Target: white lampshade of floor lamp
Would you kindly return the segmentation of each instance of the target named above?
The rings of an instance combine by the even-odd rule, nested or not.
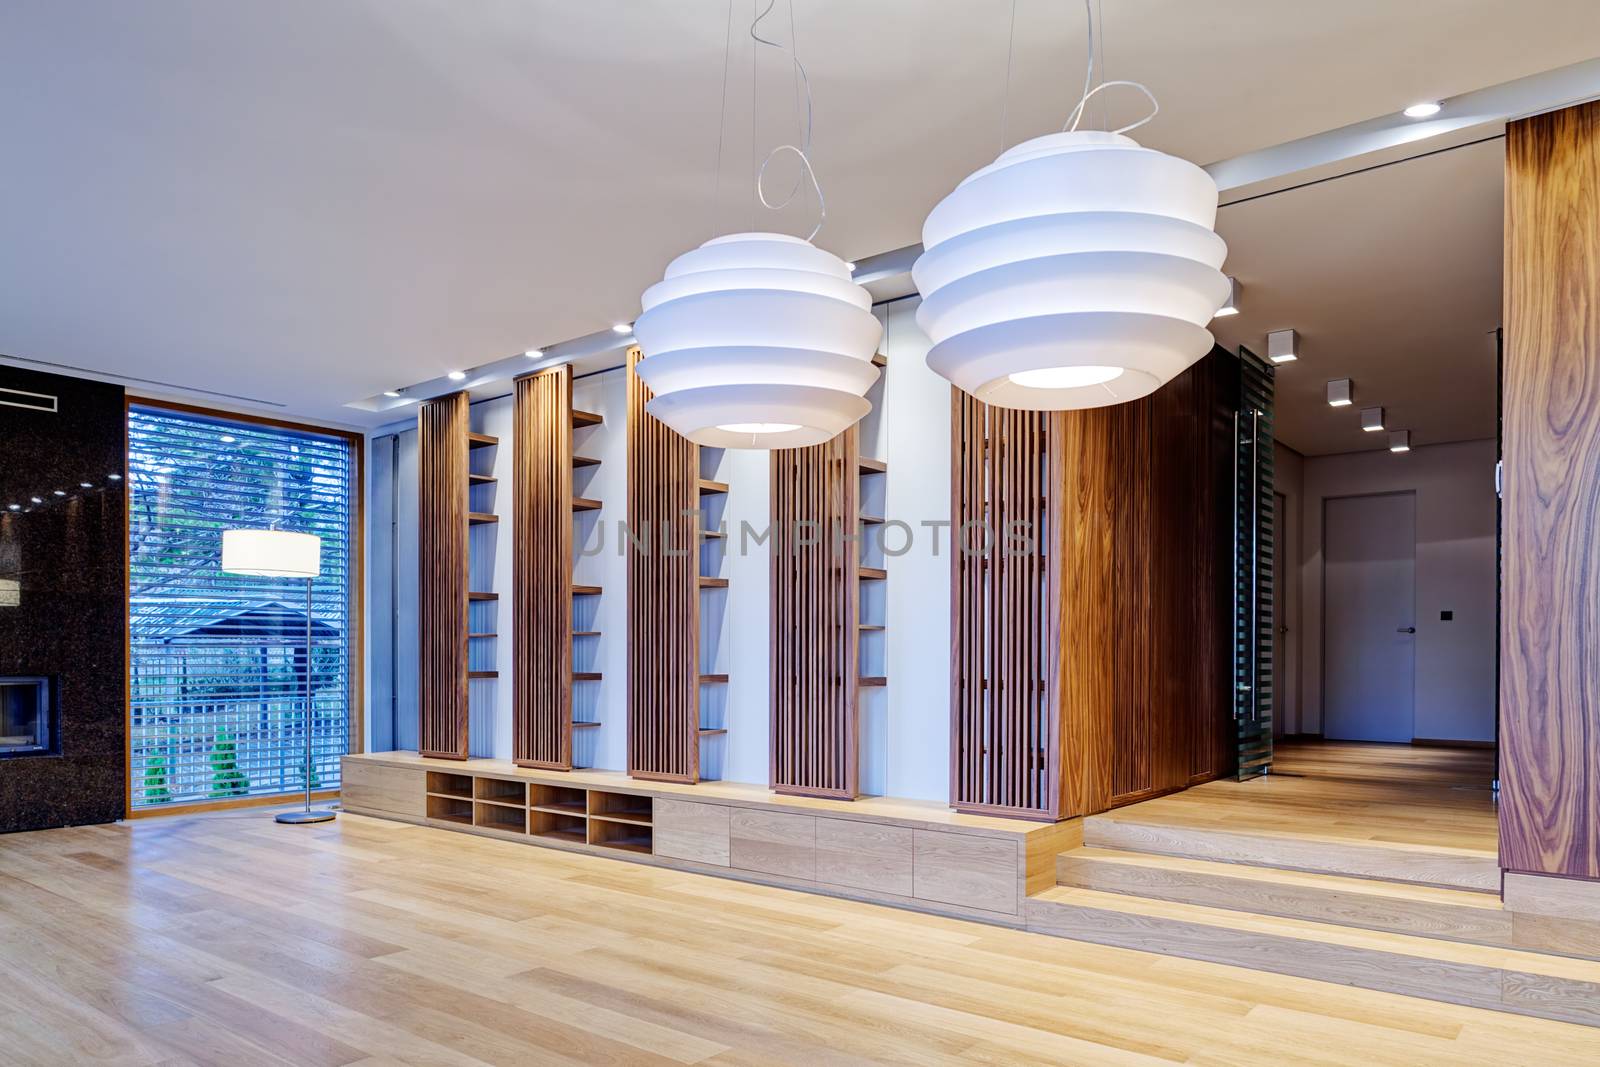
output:
[[[304,579],[306,587],[305,700],[304,704],[305,726],[305,803],[304,810],[280,813],[275,816],[277,822],[295,824],[322,823],[336,818],[333,811],[314,811],[311,806],[313,760],[312,743],[312,676],[313,664],[312,623],[312,581],[320,572],[320,538],[314,535],[269,529],[235,529],[223,531],[221,570],[228,573],[259,577]]]

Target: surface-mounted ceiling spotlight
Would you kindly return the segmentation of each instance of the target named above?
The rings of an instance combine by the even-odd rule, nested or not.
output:
[[[1362,429],[1367,432],[1375,432],[1384,430],[1384,410],[1381,406],[1364,409],[1360,412]]]
[[[1239,295],[1240,287],[1235,276],[1226,276],[1228,284],[1228,293],[1225,299],[1223,306],[1218,309],[1214,317],[1222,317],[1239,314]]]
[[[524,357],[531,359],[540,359],[544,354],[543,350],[537,347],[528,349],[524,353]]]
[[[396,390],[385,390],[382,395],[389,398],[399,398],[402,394]]]
[[[1421,102],[1406,107],[1403,112],[1406,117],[1414,119],[1428,118],[1440,112],[1442,106],[1436,102]]]
[[[1353,385],[1351,379],[1345,378],[1327,382],[1326,390],[1327,402],[1330,406],[1337,407],[1349,406],[1353,400]]]
[[[1402,453],[1411,451],[1408,429],[1389,432],[1389,451],[1396,453]]]
[[[857,268],[857,264],[853,261],[846,261],[845,268],[853,274]]]
[[[1268,332],[1267,337],[1268,358],[1275,364],[1280,364],[1297,361],[1298,340],[1296,331],[1292,329]]]
[[[448,371],[447,378],[453,381],[459,381],[463,380],[467,377],[466,372],[459,370]]]
[[[612,331],[618,334],[623,335],[630,334],[633,330],[633,324],[629,323],[616,323],[611,326]]]

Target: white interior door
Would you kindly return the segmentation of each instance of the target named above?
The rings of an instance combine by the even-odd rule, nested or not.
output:
[[[1409,492],[1326,499],[1324,506],[1324,736],[1330,739],[1405,742],[1413,740],[1415,649],[1415,495]]]

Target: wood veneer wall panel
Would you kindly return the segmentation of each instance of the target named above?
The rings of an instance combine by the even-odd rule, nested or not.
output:
[[[859,795],[859,639],[859,544],[853,538],[859,531],[858,429],[854,426],[830,441],[810,448],[774,450],[771,456],[771,522],[772,526],[769,781],[776,793],[850,799]]]
[[[992,407],[952,388],[952,642],[951,797],[957,810],[1053,819],[1059,815],[1059,612],[1057,568],[1063,557],[1058,545],[1046,541],[1059,527],[1053,511],[1060,495],[1051,488],[1060,476],[1060,416]]]
[[[1591,103],[1514,122],[1507,126],[1504,395],[1504,445],[1500,855],[1502,866],[1511,870],[1600,878],[1600,654],[1600,411],[1600,104]]]
[[[651,394],[633,370],[641,356],[636,346],[628,351],[628,526],[637,542],[628,546],[628,708],[627,767],[631,777],[691,783],[699,780],[699,462],[698,447],[644,411]]]
[[[469,410],[467,393],[459,392],[422,403],[418,411],[419,443],[419,751],[426,756],[466,760],[469,752],[468,679],[468,452]]]
[[[566,364],[515,380],[514,444],[514,622],[513,759],[519,766],[570,771],[572,764],[572,370]]]

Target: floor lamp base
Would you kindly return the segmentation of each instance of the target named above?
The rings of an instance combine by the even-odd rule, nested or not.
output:
[[[275,817],[275,822],[290,824],[308,824],[332,821],[336,818],[336,813],[329,811],[304,810],[278,813]]]

